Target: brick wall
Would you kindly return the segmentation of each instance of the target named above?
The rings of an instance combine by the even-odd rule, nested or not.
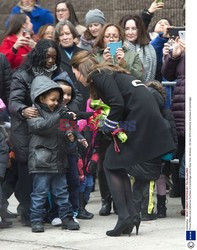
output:
[[[87,11],[91,9],[97,8],[103,11],[108,22],[118,22],[123,15],[131,13],[132,14],[136,13],[139,14],[144,8],[148,8],[153,0],[71,0],[78,18],[82,25],[84,22],[84,17]],[[163,10],[156,12],[154,17],[152,21],[152,24],[163,17],[166,17],[172,20],[175,26],[180,26],[184,24],[185,17],[184,16],[183,7],[186,0],[165,0],[165,7]],[[19,0],[0,0],[0,34],[2,34],[4,27],[5,22],[12,8]],[[41,6],[49,9],[54,13],[54,7],[57,1],[58,0],[39,0]]]

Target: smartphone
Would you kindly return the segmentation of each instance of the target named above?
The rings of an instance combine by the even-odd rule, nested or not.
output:
[[[179,31],[185,31],[185,27],[171,27],[173,28],[169,28],[167,29],[169,34],[171,38],[175,38],[175,37],[179,36]]]
[[[185,42],[185,31],[179,31],[178,33],[181,40]]]
[[[116,55],[116,51],[118,48],[122,48],[122,41],[118,41],[120,42],[111,42],[107,44],[107,47],[111,48],[110,49],[110,53],[113,57],[114,56]]]
[[[164,1],[163,0],[156,0],[156,3],[160,3]]]

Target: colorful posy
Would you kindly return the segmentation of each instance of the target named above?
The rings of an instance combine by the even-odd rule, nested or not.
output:
[[[108,115],[110,111],[110,107],[106,104],[104,103],[100,100],[91,100],[90,105],[91,108],[94,109],[94,112],[92,116],[88,119],[88,123],[90,127],[94,130],[97,130],[102,129],[103,124],[104,126],[104,121]],[[126,142],[127,138],[127,136],[123,129],[117,126],[117,128],[111,133],[115,144],[115,151],[118,152],[119,152],[119,150],[115,137],[116,135],[122,143]]]

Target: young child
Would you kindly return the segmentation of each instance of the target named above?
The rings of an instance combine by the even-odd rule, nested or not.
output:
[[[149,91],[153,94],[158,105],[161,113],[166,122],[167,126],[168,126],[175,144],[177,147],[178,143],[178,139],[177,136],[176,127],[173,114],[171,110],[168,106],[165,105],[166,101],[166,90],[164,86],[158,81],[150,81],[146,83],[146,86],[148,86]],[[157,218],[165,218],[166,216],[166,209],[167,211],[166,204],[166,180],[165,173],[166,163],[167,163],[174,158],[176,152],[172,152],[172,153],[165,155],[162,160],[162,171],[160,176],[158,180],[156,180],[157,198]]]
[[[78,150],[79,142],[83,147],[87,147],[88,145],[86,140],[81,134],[78,130],[78,127],[76,121],[75,121],[77,117],[76,113],[72,113],[76,111],[75,98],[76,94],[75,93],[75,88],[72,82],[72,81],[66,72],[63,72],[55,78],[53,79],[62,89],[64,94],[63,95],[63,104],[66,109],[67,109],[68,113],[72,114],[74,119],[70,122],[73,129],[73,133],[70,133],[68,130],[66,134],[67,136],[67,153],[69,165],[69,170],[66,175],[67,177],[69,195],[69,199],[73,209],[73,217],[76,222],[76,218],[78,214],[79,206],[79,192],[80,184],[78,170],[77,166],[78,158]]]
[[[62,222],[62,229],[75,230],[79,230],[79,224],[73,220],[73,212],[72,207],[69,201],[69,195],[68,193],[66,173],[68,166],[67,154],[66,149],[65,131],[62,131],[59,125],[60,119],[69,119],[70,117],[66,110],[61,105],[63,98],[63,92],[59,85],[47,77],[43,76],[37,76],[33,81],[31,87],[31,98],[33,103],[38,110],[40,115],[36,118],[29,119],[27,120],[31,137],[29,145],[29,162],[28,160],[29,173],[33,175],[33,191],[31,195],[31,204],[30,215],[32,230],[32,232],[44,232],[43,220],[45,212],[44,208],[49,192],[50,191],[58,207],[59,217]]]

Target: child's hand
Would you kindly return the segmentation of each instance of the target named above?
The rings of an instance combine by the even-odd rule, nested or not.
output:
[[[80,139],[82,140],[78,140],[86,149],[88,147],[88,143],[87,143],[86,139]]]
[[[72,119],[75,120],[76,120],[77,116],[76,113],[72,112],[68,112],[69,115],[72,115]]]

